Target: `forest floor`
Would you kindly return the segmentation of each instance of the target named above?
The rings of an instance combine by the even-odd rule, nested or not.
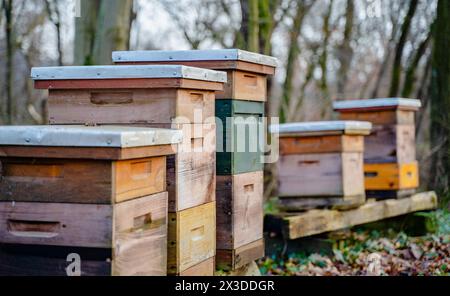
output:
[[[367,275],[370,255],[376,253],[379,259],[377,275],[394,276],[450,276],[450,216],[447,212],[438,211],[424,214],[429,216],[433,225],[433,231],[423,236],[408,236],[405,232],[389,229],[380,231],[378,230],[354,229],[340,233],[338,238],[331,239],[332,249],[331,254],[319,253],[314,254],[300,253],[295,253],[284,256],[275,255],[261,259],[258,264],[263,275],[300,276],[342,276]]]

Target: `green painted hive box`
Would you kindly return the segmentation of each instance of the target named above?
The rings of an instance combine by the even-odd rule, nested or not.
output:
[[[262,171],[263,167],[262,160],[265,135],[266,131],[262,122],[264,115],[264,102],[258,102],[235,100],[216,100],[216,106],[217,128],[217,175],[234,175],[252,172]]]

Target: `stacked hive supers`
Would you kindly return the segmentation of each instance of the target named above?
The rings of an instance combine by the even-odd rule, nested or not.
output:
[[[33,68],[32,75],[37,89],[49,89],[48,109],[50,124],[61,124],[114,125],[181,129],[185,140],[178,146],[178,153],[167,160],[167,189],[169,194],[168,275],[212,275],[214,271],[215,241],[215,154],[216,150],[215,123],[209,119],[214,118],[215,91],[222,91],[226,77],[226,73],[190,67],[171,65],[160,65],[156,66],[118,66]]]
[[[280,158],[277,164],[279,208],[286,211],[299,211],[313,209],[319,207],[332,207],[340,209],[348,209],[360,206],[365,203],[364,173],[363,169],[364,137],[370,133],[372,126],[369,122],[345,121],[335,121],[333,122],[310,122],[285,124],[271,127],[271,133],[275,136],[279,135],[280,147]]]
[[[66,276],[71,274],[92,275],[165,275],[167,256],[167,208],[168,200],[165,182],[166,156],[176,153],[171,144],[181,143],[182,132],[171,130],[113,127],[57,126],[0,127],[0,275]],[[65,270],[76,257],[81,261],[76,262],[73,269]]]
[[[419,110],[422,103],[418,100],[409,99],[389,98],[385,99],[353,100],[335,102],[334,109],[339,112],[342,120],[364,120],[372,122],[374,126],[372,134],[365,139],[365,185],[368,197],[380,198],[400,198],[412,195],[419,186],[419,170],[416,158],[415,131],[415,112]]]
[[[217,254],[216,263],[218,268],[224,270],[235,270],[259,258],[264,255],[263,224],[263,165],[262,161],[263,151],[260,143],[264,143],[260,136],[265,134],[265,127],[260,125],[264,112],[264,104],[267,100],[267,77],[274,74],[277,63],[275,58],[239,50],[168,51],[113,52],[113,61],[117,64],[179,64],[223,71],[228,73],[228,81],[223,91],[218,92],[216,97],[217,135],[218,150],[217,157]]]

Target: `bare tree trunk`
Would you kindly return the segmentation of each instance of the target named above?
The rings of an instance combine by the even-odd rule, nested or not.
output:
[[[58,0],[46,0],[45,3],[46,3],[46,7],[47,13],[51,22],[52,22],[56,29],[57,41],[58,61],[58,65],[61,66],[63,65],[63,54],[61,36],[61,16],[58,4]]]
[[[429,44],[432,38],[432,28],[430,32],[426,38],[419,46],[406,72],[405,79],[402,92],[402,97],[406,98],[410,97],[414,90],[414,86],[416,79],[415,75],[420,61],[425,54],[429,46]]]
[[[290,31],[289,44],[288,56],[286,66],[286,74],[285,81],[283,87],[282,101],[280,105],[279,113],[280,117],[280,122],[285,123],[288,117],[290,104],[291,104],[291,99],[293,88],[293,81],[295,68],[298,60],[298,56],[300,52],[299,44],[298,43],[302,28],[304,18],[306,15],[311,5],[307,5],[302,1],[297,1],[297,7],[296,14],[294,18],[292,27]]]
[[[355,16],[355,9],[354,0],[347,0],[346,16],[346,20],[344,32],[344,36],[342,44],[338,47],[338,55],[340,66],[338,73],[338,77],[337,86],[338,95],[343,96],[345,93],[345,88],[348,78],[348,74],[353,57],[354,52],[351,46],[351,43],[353,31]]]
[[[98,64],[111,64],[111,52],[117,50],[128,50],[129,46],[130,38],[131,20],[133,16],[132,10],[133,4],[133,0],[81,0],[81,17],[76,20],[75,57],[75,63],[87,65]]]
[[[15,109],[14,107],[15,101],[13,97],[13,60],[14,56],[13,33],[13,14],[14,0],[3,0],[3,8],[5,16],[5,24],[6,46],[6,121],[9,125],[14,123],[14,117]]]
[[[400,39],[397,44],[395,52],[395,56],[392,73],[391,84],[389,94],[392,98],[393,97],[397,96],[399,91],[402,69],[402,60],[404,49],[410,30],[412,20],[416,12],[418,5],[419,0],[410,0],[410,5],[406,16],[402,26]]]
[[[248,0],[249,2],[248,7],[249,5],[249,15],[248,38],[248,50],[254,52],[259,52],[259,6],[258,1],[260,0]]]
[[[321,117],[326,118],[328,110],[331,110],[330,105],[331,107],[331,100],[328,85],[328,48],[330,36],[331,36],[330,23],[331,16],[333,9],[334,0],[330,0],[329,8],[324,17],[323,24],[323,35],[324,37],[322,47],[322,52],[319,58],[319,65],[322,73],[321,78],[319,82],[319,87],[322,93],[322,102],[323,102],[322,106]]]
[[[102,0],[99,11],[96,32],[97,30],[93,53],[94,60],[96,64],[104,65],[112,63],[111,53],[116,50],[129,50],[131,24],[133,3],[133,0]]]
[[[432,149],[438,149],[434,155],[432,161],[432,171],[435,175],[431,179],[433,188],[443,195],[448,195],[450,186],[450,145],[449,141],[450,137],[450,58],[449,50],[450,46],[450,2],[447,0],[439,0],[438,4],[436,24],[436,28],[434,36],[434,46],[432,67],[431,94],[431,139]]]

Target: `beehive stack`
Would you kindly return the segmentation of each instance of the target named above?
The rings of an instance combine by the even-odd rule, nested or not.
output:
[[[113,52],[113,61],[117,64],[179,64],[223,71],[227,71],[228,81],[223,91],[218,92],[216,97],[217,135],[218,150],[217,157],[217,253],[216,264],[219,269],[228,270],[235,270],[259,258],[264,255],[263,225],[263,166],[261,158],[263,154],[261,144],[261,136],[265,134],[265,129],[259,124],[264,114],[264,104],[267,100],[267,77],[274,74],[277,63],[276,58],[234,49],[228,50],[170,51]]]
[[[222,91],[226,80],[226,73],[183,66],[167,65],[156,66],[120,66],[35,68],[32,73],[36,88],[49,90],[48,108],[50,124],[124,125],[129,126],[169,128],[183,130],[184,140],[178,147],[178,153],[167,160],[167,186],[169,195],[168,274],[176,275],[190,274],[213,275],[214,269],[215,243],[215,160],[216,144],[214,116],[215,91]]]
[[[390,98],[382,99],[342,101],[334,103],[334,109],[339,112],[342,120],[366,120],[372,122],[374,126],[372,134],[365,139],[365,184],[368,196],[378,198],[399,198],[412,195],[419,186],[419,170],[416,158],[415,131],[415,112],[419,110],[421,106],[420,100]]]
[[[310,122],[285,124],[277,126],[271,126],[271,131],[275,136],[279,134],[280,148],[280,158],[277,164],[279,207],[285,211],[299,211],[312,209],[320,207],[329,207],[341,209],[348,209],[358,207],[365,203],[364,174],[363,168],[364,136],[369,135],[372,125],[368,122],[346,121],[335,121],[331,122]]]
[[[0,275],[59,275],[64,276],[79,272],[83,275],[122,275],[126,276],[141,275],[156,276],[166,275],[167,239],[167,212],[168,196],[165,183],[166,157],[175,153],[172,145],[181,142],[182,132],[170,130],[138,128],[67,126],[18,127],[0,127]],[[81,260],[74,263],[74,270],[69,267],[71,260]]]

